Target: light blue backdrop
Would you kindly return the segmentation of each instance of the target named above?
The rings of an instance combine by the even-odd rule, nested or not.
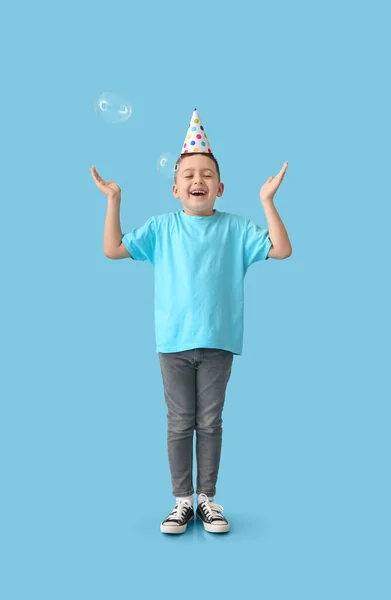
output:
[[[6,600],[100,600],[130,598],[264,598],[268,600],[390,599],[390,505],[389,264],[390,171],[389,16],[385,3],[239,2],[167,3],[20,3],[3,11],[2,55],[1,262],[1,565],[0,596]],[[173,507],[166,446],[166,409],[154,335],[152,265],[107,259],[103,253],[103,230],[107,201],[91,181],[90,166],[122,187],[121,223],[124,233],[142,224],[152,215],[180,209],[169,182],[158,175],[155,164],[161,152],[180,152],[194,106],[198,110],[219,163],[226,190],[215,208],[241,214],[266,227],[258,192],[263,183],[289,160],[289,168],[274,201],[290,235],[294,254],[287,260],[253,264],[246,278],[244,355],[235,358],[224,414],[223,452],[216,501],[222,504],[233,528],[228,536],[210,536],[198,522],[176,538],[161,535],[158,525]],[[130,120],[119,126],[107,125],[93,112],[94,99],[108,89],[128,95],[134,111]]]

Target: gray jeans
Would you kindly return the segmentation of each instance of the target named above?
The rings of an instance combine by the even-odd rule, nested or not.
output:
[[[226,387],[230,377],[234,353],[225,350],[205,348],[195,349],[171,353],[158,353],[161,367],[165,399],[168,409],[167,415],[168,427],[168,454],[173,493],[177,497],[189,496],[194,493],[193,482],[193,448],[194,430],[196,430],[197,484],[196,494],[204,493],[211,497],[215,496],[222,444],[222,415],[225,399]]]

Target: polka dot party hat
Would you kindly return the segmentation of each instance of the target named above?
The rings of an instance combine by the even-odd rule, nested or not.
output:
[[[210,145],[200,119],[198,113],[197,109],[194,109],[189,126],[184,142],[181,153],[184,154],[184,153],[205,152],[212,153]]]

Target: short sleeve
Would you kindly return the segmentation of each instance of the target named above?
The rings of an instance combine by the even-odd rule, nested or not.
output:
[[[247,270],[249,266],[255,262],[268,259],[268,252],[272,245],[269,235],[269,231],[260,227],[250,220],[246,220],[245,242],[244,247],[244,256],[245,270]]]
[[[138,260],[143,261],[148,260],[154,265],[154,260],[156,241],[156,226],[154,217],[151,217],[144,225],[123,235],[122,242],[134,260]]]

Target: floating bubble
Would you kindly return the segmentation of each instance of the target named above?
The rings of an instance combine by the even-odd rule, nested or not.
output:
[[[108,91],[100,94],[94,104],[95,110],[96,112],[106,123],[117,124],[124,122],[131,116],[132,110],[130,103],[121,95],[117,93]]]
[[[178,174],[179,168],[175,168],[176,163],[179,157],[179,155],[169,152],[162,154],[159,158],[157,162],[157,168],[159,173],[166,178],[170,179],[174,179],[174,176]]]

